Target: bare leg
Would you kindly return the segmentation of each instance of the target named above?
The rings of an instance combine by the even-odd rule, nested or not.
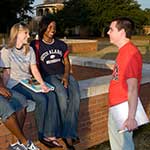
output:
[[[27,141],[19,126],[15,116],[14,114],[12,115],[8,118],[7,119],[4,123],[3,121],[4,124],[12,133],[13,134],[18,138],[16,139],[19,139],[23,144],[27,142]]]
[[[26,116],[26,108],[25,108],[17,112],[16,113],[16,118],[18,122],[20,129],[23,130],[23,128]]]

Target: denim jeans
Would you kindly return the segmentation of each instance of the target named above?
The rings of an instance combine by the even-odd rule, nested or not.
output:
[[[58,106],[55,93],[54,92],[42,93],[36,93],[19,83],[19,84],[14,87],[13,86],[13,90],[15,90],[19,92],[25,96],[26,96],[27,99],[30,99],[36,102],[35,114],[37,123],[38,130],[39,136],[39,138],[43,138],[43,136],[47,137],[52,136],[60,137],[60,119],[59,115]]]
[[[80,102],[80,95],[78,82],[74,79],[72,75],[69,76],[69,84],[67,89],[65,88],[64,87],[62,83],[61,84],[62,75],[51,75],[47,77],[46,76],[45,81],[46,81],[50,83],[55,86],[55,91],[56,93],[59,106],[61,119],[62,127],[62,133],[61,137],[66,138],[71,138],[76,139],[78,136],[77,132],[78,122],[78,118]]]
[[[134,150],[134,144],[133,139],[132,135],[133,137],[133,132],[130,132],[118,133],[118,129],[111,113],[109,111],[108,122],[108,127],[109,139],[111,147],[111,150]]]
[[[10,99],[9,100],[3,96],[0,95],[0,116],[3,122],[5,122],[7,118],[13,114],[13,113],[18,111],[26,107],[27,107],[27,102],[25,97],[21,94],[15,91],[11,90],[8,91],[10,91],[12,95]]]

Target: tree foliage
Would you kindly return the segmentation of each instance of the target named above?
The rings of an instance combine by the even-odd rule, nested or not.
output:
[[[27,14],[28,11],[32,12],[32,9],[31,4],[33,4],[34,0],[1,0],[0,3],[0,32],[6,32],[9,27],[17,21],[18,21],[26,17],[30,17]]]
[[[148,8],[147,7],[144,11],[145,16],[147,19],[147,20],[146,24],[149,25],[150,25],[150,9]]]
[[[70,0],[65,3],[65,5],[64,9],[60,12],[59,13],[58,17],[60,18],[60,22],[63,21],[63,25],[66,27],[70,27],[77,26],[79,25],[84,27],[85,25],[89,27],[90,31],[95,32],[93,33],[103,34],[110,22],[114,17],[125,16],[130,17],[135,23],[138,28],[139,28],[148,21],[144,13],[144,12],[140,7],[136,0]]]
[[[59,19],[60,17],[61,24],[63,21],[64,26],[67,27],[71,27],[69,28],[76,26],[80,25],[80,26],[89,24],[87,22],[88,20],[87,15],[88,11],[87,8],[87,4],[83,1],[85,0],[70,0],[64,3],[64,8],[63,10],[58,12],[57,15]]]
[[[140,5],[138,5],[136,1],[132,0],[95,0],[89,1],[91,0],[86,0],[88,4],[90,11],[89,19],[92,24],[95,24],[96,27],[100,29],[100,31],[103,31],[103,28],[107,26],[108,26],[109,22],[115,17],[123,16],[127,16],[131,18],[135,21],[137,25],[141,23],[143,23],[143,16],[142,18],[140,17],[144,15],[143,14],[141,8],[140,10]]]

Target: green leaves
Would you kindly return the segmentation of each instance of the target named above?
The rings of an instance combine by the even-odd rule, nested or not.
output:
[[[0,2],[0,19],[1,17],[0,22],[0,32],[1,32],[5,33],[11,25],[20,20],[21,19],[25,19],[25,17],[28,17],[27,12],[32,10],[31,4],[33,4],[34,0],[3,0],[1,1]]]
[[[60,12],[58,13],[62,15],[61,16],[60,20],[63,20],[64,27],[71,28],[77,26],[86,26],[92,32],[100,34],[105,34],[101,32],[106,32],[107,27],[108,27],[110,22],[114,17],[123,16],[127,16],[133,19],[136,23],[137,27],[143,26],[142,25],[145,21],[146,23],[146,18],[143,12],[144,11],[140,9],[140,5],[138,4],[136,0],[71,0],[67,2],[66,1],[64,9]]]

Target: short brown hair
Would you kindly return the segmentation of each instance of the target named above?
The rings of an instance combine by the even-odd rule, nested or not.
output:
[[[117,23],[116,24],[116,28],[119,30],[124,29],[126,33],[126,37],[129,38],[131,38],[132,35],[134,30],[134,23],[130,18],[124,17],[120,17],[113,19],[112,22],[116,21]]]

